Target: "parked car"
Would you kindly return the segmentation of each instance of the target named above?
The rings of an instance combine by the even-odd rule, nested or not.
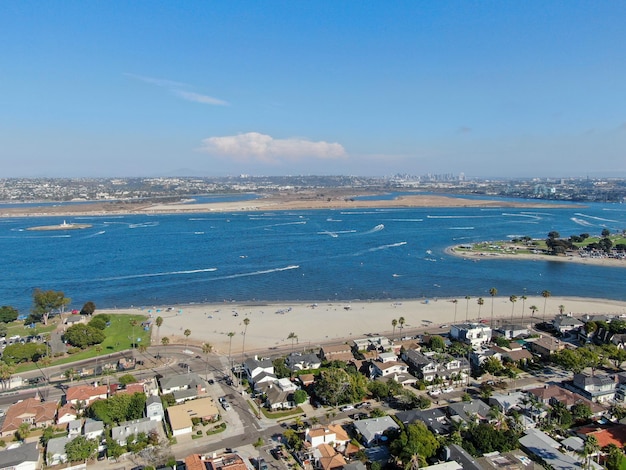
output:
[[[226,401],[225,401],[221,403],[221,404],[224,410],[227,411],[231,410],[231,408],[230,404]]]
[[[344,412],[353,410],[355,409],[353,405],[346,405],[342,407],[341,406],[340,411]]]

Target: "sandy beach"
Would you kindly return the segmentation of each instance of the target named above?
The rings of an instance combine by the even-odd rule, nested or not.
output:
[[[626,259],[622,259],[605,257],[600,258],[594,257],[584,257],[577,255],[557,256],[542,254],[512,253],[484,252],[472,251],[461,249],[457,246],[446,248],[446,253],[473,261],[484,261],[486,262],[498,260],[526,260],[546,262],[555,262],[576,263],[599,266],[610,267],[626,267]]]
[[[287,337],[293,332],[297,337],[293,348],[297,350],[312,348],[326,342],[347,341],[370,334],[392,334],[392,320],[405,317],[404,332],[419,328],[431,332],[439,332],[441,325],[448,325],[454,322],[456,308],[457,323],[465,320],[466,313],[471,320],[479,319],[478,297],[473,297],[468,301],[459,297],[456,304],[450,299],[438,299],[301,303],[295,302],[273,303],[232,303],[187,305],[168,308],[156,306],[142,309],[98,310],[98,313],[143,313],[152,317],[161,316],[164,320],[160,330],[153,328],[153,344],[157,344],[158,338],[168,337],[171,343],[185,344],[184,329],[191,330],[188,344],[200,345],[204,342],[211,343],[218,354],[228,354],[229,344],[229,332],[236,333],[232,338],[232,355],[241,355],[243,345],[244,319],[249,319],[245,341],[245,354],[276,348],[287,352],[291,350],[292,340]],[[546,318],[550,318],[559,313],[559,306],[564,305],[564,312],[575,315],[594,314],[626,315],[626,302],[581,298],[529,296],[524,302],[520,298],[513,306],[508,297],[495,296],[493,300],[494,318],[509,319],[513,310],[515,317],[521,316],[524,307],[524,318],[531,319],[531,306],[538,307],[535,316],[541,318],[546,304]],[[492,298],[486,294],[479,318],[490,319]],[[396,326],[395,336],[400,337],[404,334]]]

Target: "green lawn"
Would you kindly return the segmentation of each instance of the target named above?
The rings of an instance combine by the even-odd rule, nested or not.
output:
[[[53,359],[51,365],[58,365],[70,363],[80,360],[103,356],[119,351],[130,349],[132,337],[139,340],[136,344],[137,348],[142,345],[150,346],[150,331],[144,331],[140,323],[147,319],[146,315],[115,314],[110,316],[110,325],[105,330],[106,338],[101,345],[92,347],[66,357],[57,358]],[[17,367],[16,372],[20,372],[37,369],[36,365],[32,363],[27,363]],[[137,320],[137,324],[134,328],[131,324],[133,320]]]

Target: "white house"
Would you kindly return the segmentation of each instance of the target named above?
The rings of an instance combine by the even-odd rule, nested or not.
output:
[[[150,419],[154,421],[163,421],[165,415],[163,405],[160,397],[151,395],[147,398],[146,403],[146,416]]]
[[[34,470],[40,467],[39,461],[40,455],[37,442],[31,442],[33,443],[22,444],[18,446],[11,446],[9,449],[0,451],[0,469],[25,470]]]
[[[479,348],[481,345],[489,343],[492,337],[492,330],[488,325],[480,323],[464,323],[460,324],[451,325],[450,336],[451,338],[471,345],[475,349]]]
[[[371,376],[375,378],[376,377],[388,377],[396,375],[407,374],[408,372],[408,365],[405,363],[396,361],[394,362],[372,362],[371,367]]]

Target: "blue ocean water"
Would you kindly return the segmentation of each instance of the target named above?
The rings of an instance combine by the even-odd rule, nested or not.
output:
[[[500,295],[536,295],[547,289],[555,296],[584,296],[626,300],[624,269],[548,261],[491,260],[473,261],[445,254],[446,246],[526,235],[543,238],[554,229],[564,236],[583,233],[598,235],[605,227],[614,232],[626,229],[626,205],[591,204],[583,208],[565,203],[558,209],[525,209],[435,208],[295,211],[169,215],[130,215],[91,217],[0,218],[0,247],[2,254],[3,275],[0,284],[0,305],[12,305],[28,313],[34,288],[61,290],[73,300],[72,307],[79,308],[89,299],[99,307],[165,305],[200,302],[294,300],[312,301],[489,296],[489,289],[495,287]],[[90,229],[61,232],[27,232],[27,226],[60,224],[64,221],[93,224]]]

